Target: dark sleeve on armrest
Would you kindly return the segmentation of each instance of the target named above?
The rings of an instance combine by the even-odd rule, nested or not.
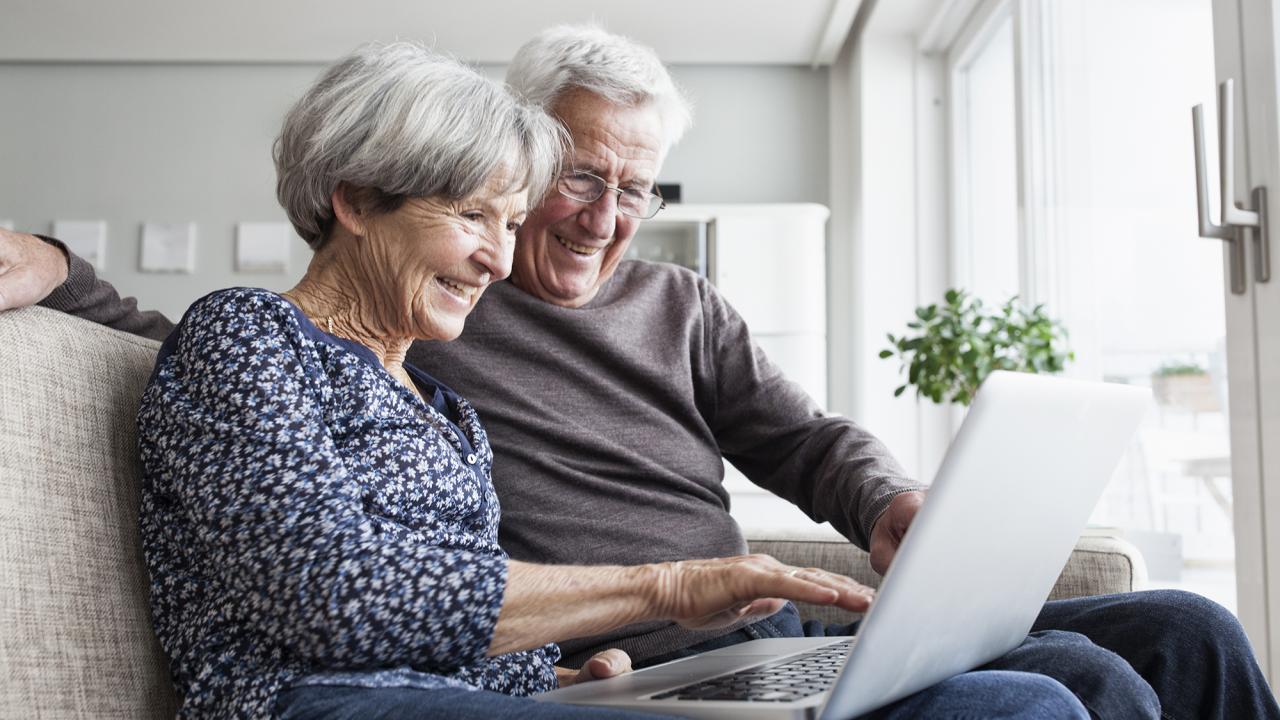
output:
[[[40,236],[44,240],[60,248],[68,256],[68,280],[38,304],[44,307],[60,311],[125,332],[157,340],[163,340],[174,329],[174,323],[157,311],[138,311],[136,298],[130,297],[122,298],[111,284],[98,278],[92,265],[70,252],[63,243],[52,238]]]

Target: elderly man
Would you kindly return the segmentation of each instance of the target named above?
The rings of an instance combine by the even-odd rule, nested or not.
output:
[[[689,107],[652,51],[592,27],[561,27],[544,32],[519,51],[509,70],[508,83],[560,119],[574,139],[571,161],[558,183],[520,229],[511,281],[495,284],[473,313],[460,339],[450,344],[415,343],[408,357],[472,400],[485,418],[497,458],[493,479],[503,503],[500,542],[514,559],[553,563],[630,564],[742,553],[747,545],[728,512],[721,467],[725,457],[752,479],[871,551],[874,567],[883,573],[924,497],[877,439],[848,419],[827,417],[754,346],[744,322],[707,281],[676,267],[621,260],[640,223],[662,206],[652,189],[667,152],[689,125]],[[1096,717],[1164,717],[1278,717],[1280,713],[1238,624],[1225,610],[1192,594],[1159,592],[1048,603],[1025,645],[985,669],[1002,670],[991,692],[965,695],[963,679],[925,691],[927,704],[896,706],[904,718],[912,714],[995,716],[1014,703],[1028,716],[1053,714],[1036,706],[1044,688],[1025,680],[1048,677],[1056,689],[1064,686]],[[79,259],[33,237],[11,234],[0,241],[0,308],[38,302],[134,333],[162,338],[173,325],[156,313],[139,313]],[[850,630],[804,626],[790,605],[771,617],[706,633],[663,622],[627,627],[608,635],[564,644],[567,663],[581,662],[602,647],[623,648],[641,666],[754,638]]]

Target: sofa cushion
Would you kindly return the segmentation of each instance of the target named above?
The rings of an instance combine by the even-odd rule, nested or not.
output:
[[[176,705],[166,661],[152,631],[147,602],[147,577],[141,556],[137,525],[139,481],[135,419],[140,396],[151,371],[159,344],[42,308],[0,313],[0,560],[0,707],[15,717],[99,718],[173,717]]]

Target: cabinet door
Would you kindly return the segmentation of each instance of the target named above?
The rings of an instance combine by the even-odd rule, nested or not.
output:
[[[625,253],[625,258],[677,264],[706,277],[710,276],[706,254],[707,221],[662,218],[643,222]]]
[[[826,208],[814,204],[783,207],[724,210],[716,217],[716,285],[747,322],[753,333],[758,335],[799,333],[826,335],[825,236]]]

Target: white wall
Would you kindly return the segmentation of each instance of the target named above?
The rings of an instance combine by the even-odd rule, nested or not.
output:
[[[702,203],[779,202],[829,203],[828,70],[803,67],[679,66],[671,70],[677,81],[690,93],[695,105],[694,126],[667,159],[662,174],[664,181],[678,181],[684,184],[684,201]]]
[[[886,333],[902,334],[916,306],[940,300],[946,281],[946,207],[945,154],[943,90],[940,64],[921,57],[912,34],[866,32],[860,35],[855,47],[846,47],[831,69],[832,217],[830,232],[831,408],[857,420],[881,438],[914,478],[929,480],[948,438],[946,412],[906,395],[895,399],[892,390],[903,382],[896,361],[877,359],[878,352],[888,346]]]
[[[147,306],[177,317],[193,299],[217,288],[245,284],[285,290],[299,277],[310,255],[302,241],[296,241],[288,275],[234,273],[233,239],[236,222],[285,220],[275,200],[270,147],[285,111],[322,69],[316,64],[97,64],[0,63],[0,194],[0,218],[13,219],[17,228],[46,233],[53,219],[106,220],[110,229],[104,277]],[[828,202],[827,70],[780,66],[680,66],[672,72],[696,102],[696,125],[668,159],[662,180],[683,182],[686,202]],[[197,272],[193,275],[157,275],[137,272],[140,226],[145,221],[198,222]],[[500,78],[503,67],[486,66],[485,73]]]
[[[310,66],[124,65],[30,65],[0,65],[0,97],[6,110],[0,119],[0,216],[11,217],[19,229],[47,233],[54,219],[107,220],[108,228],[105,276],[124,293],[138,296],[143,307],[156,308],[176,318],[192,300],[214,289],[231,285],[256,285],[285,290],[305,265],[310,251],[296,238],[290,276],[234,274],[232,237],[237,221],[284,221],[284,215],[275,201],[270,145],[285,110],[318,71]],[[140,274],[138,270],[140,224],[145,221],[195,221],[198,225],[196,275]]]

